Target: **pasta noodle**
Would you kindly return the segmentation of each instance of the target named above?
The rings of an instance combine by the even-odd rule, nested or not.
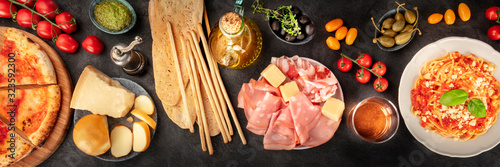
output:
[[[420,69],[420,76],[416,81],[413,89],[411,92],[412,114],[421,119],[421,126],[428,130],[444,136],[462,140],[472,140],[485,133],[496,121],[500,103],[500,84],[493,76],[496,65],[474,55],[462,55],[457,52],[447,54],[447,55],[428,62]],[[446,92],[455,89],[460,89],[466,91],[469,95],[467,101],[463,104],[451,106],[443,106],[439,101],[441,96]],[[486,105],[486,116],[482,118],[476,118],[467,110],[467,104],[472,99],[479,99]]]

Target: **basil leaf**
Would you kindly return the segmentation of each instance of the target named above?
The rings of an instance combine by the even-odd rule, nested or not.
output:
[[[472,99],[468,104],[468,111],[477,118],[482,118],[486,116],[486,109],[484,104],[481,100],[477,99]]]
[[[449,106],[458,105],[463,103],[468,100],[469,95],[466,91],[458,89],[454,89],[456,90],[451,90],[443,94],[440,99],[440,103],[445,106]]]

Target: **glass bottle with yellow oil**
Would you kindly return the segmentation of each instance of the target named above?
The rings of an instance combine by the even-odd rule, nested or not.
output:
[[[245,67],[253,63],[260,55],[262,48],[262,36],[260,31],[256,24],[251,20],[234,12],[227,12],[219,20],[212,29],[209,38],[209,46],[211,54],[217,61],[220,64],[227,67],[237,69]]]

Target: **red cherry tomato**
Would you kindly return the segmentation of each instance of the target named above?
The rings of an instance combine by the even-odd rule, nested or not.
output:
[[[500,38],[500,25],[495,25],[489,28],[487,33],[488,37],[492,40],[499,40]]]
[[[375,73],[381,76],[383,76],[386,72],[387,68],[385,64],[382,62],[377,62],[373,64],[372,69]]]
[[[359,69],[356,74],[356,79],[361,83],[367,83],[370,79],[371,75],[369,71],[365,69],[361,68],[363,69]]]
[[[352,61],[344,57],[343,57],[338,61],[337,65],[340,71],[345,72],[349,71],[352,67]]]
[[[65,34],[60,34],[56,41],[56,45],[59,49],[60,50],[67,53],[74,53],[77,49],[79,45],[77,41],[69,35]]]
[[[366,53],[361,53],[363,54],[360,54],[356,60],[358,63],[365,67],[369,68],[372,62],[372,59],[370,55]]]
[[[30,28],[34,27],[31,25],[36,25],[40,22],[41,18],[39,15],[33,13],[27,9],[20,9],[17,14],[16,19],[19,25],[26,28]]]
[[[103,51],[104,47],[104,46],[100,39],[97,37],[93,35],[89,35],[82,43],[82,47],[88,52],[92,54],[99,54]]]
[[[12,18],[12,13],[16,14],[17,10],[16,6],[12,4],[12,3],[7,0],[0,0],[0,17],[5,18]]]
[[[40,21],[37,26],[37,34],[41,37],[45,39],[53,39],[58,36],[61,32],[61,30],[55,26],[53,25],[49,22],[44,20],[45,21]]]
[[[56,15],[60,13],[60,11],[58,5],[52,0],[38,0],[35,5],[36,11],[43,15],[49,19],[54,19]]]
[[[388,83],[387,79],[386,79],[382,77],[380,78],[378,78],[375,80],[373,85],[375,90],[379,92],[381,92],[385,91],[388,87]]]
[[[498,16],[500,12],[499,9],[499,7],[495,6],[491,6],[493,7],[488,8],[485,13],[485,15],[487,19],[493,21],[497,21],[498,23]]]
[[[77,30],[76,19],[68,12],[64,12],[59,14],[55,17],[55,20],[56,24],[60,26],[62,30],[63,31],[69,34],[70,34]]]
[[[33,7],[35,3],[35,0],[16,0],[16,1],[25,5],[29,7]]]

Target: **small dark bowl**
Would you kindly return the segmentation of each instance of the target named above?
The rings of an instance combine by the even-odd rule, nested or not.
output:
[[[418,31],[414,31],[412,34],[411,38],[405,43],[400,45],[396,45],[396,44],[392,47],[388,48],[383,46],[377,41],[377,44],[380,49],[386,51],[395,51],[400,49],[407,45],[413,38],[417,32]],[[397,9],[393,9],[391,10],[390,10],[381,17],[377,23],[377,25],[380,29],[382,26],[382,24],[384,20],[391,17],[394,18],[395,14],[397,13],[396,10]],[[382,33],[378,32],[375,28],[375,38],[378,38],[382,36]],[[405,11],[402,7],[401,9],[400,7],[399,12],[404,14]],[[418,28],[418,23],[417,23],[414,28]]]
[[[282,36],[279,31],[277,32],[273,31],[272,28],[272,22],[276,19],[268,18],[268,25],[273,34],[280,40],[285,43],[293,45],[301,45],[307,43],[312,40],[317,30],[316,28],[317,28],[311,18],[310,22],[311,22],[310,24],[314,25],[315,29],[315,32],[311,35],[307,35],[306,33],[306,37],[304,39],[300,40],[296,40],[292,42],[289,42],[284,39],[285,37],[286,36]],[[305,13],[302,12],[302,16],[303,15],[309,16],[305,14]],[[305,31],[301,32],[304,33],[305,33]],[[305,27],[304,28],[305,30]]]

